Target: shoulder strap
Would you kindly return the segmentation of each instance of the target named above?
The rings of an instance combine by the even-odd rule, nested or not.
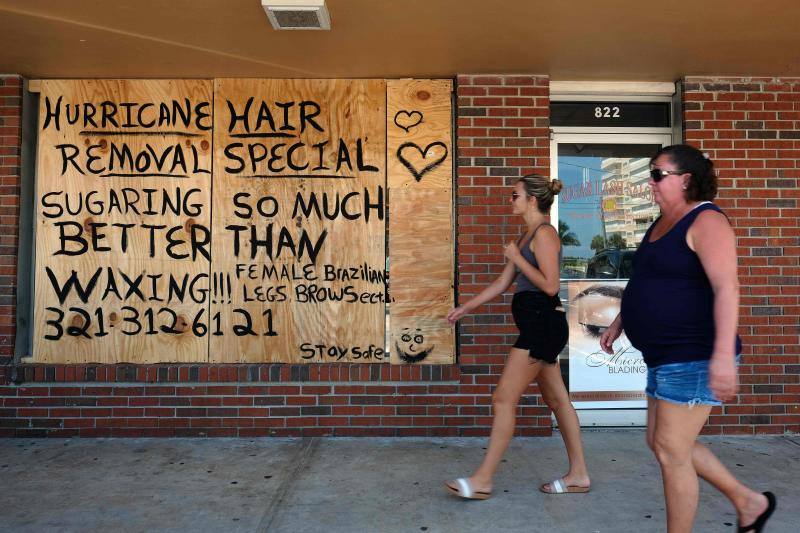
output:
[[[691,212],[687,214],[681,222],[687,228],[693,224],[696,219],[703,211],[710,210],[716,211],[724,214],[719,207],[715,204],[709,201],[697,205]]]
[[[543,226],[550,225],[546,222],[544,222],[535,228],[535,229],[532,235],[531,236],[531,240],[533,240],[534,239],[536,234],[541,227]]]
[[[535,236],[538,231],[542,226],[547,225],[547,223],[545,222],[536,227],[528,240],[524,239],[524,235],[520,237],[517,241],[517,243],[518,247],[522,248],[523,244],[527,243],[528,245],[532,242],[535,237]]]
[[[532,243],[535,236],[539,229],[544,226],[548,226],[552,227],[555,231],[555,227],[548,223],[547,222],[543,222],[543,223],[536,227],[533,233],[529,242],[531,242]],[[557,235],[559,243],[559,263],[561,259],[562,247],[560,240],[560,237]]]

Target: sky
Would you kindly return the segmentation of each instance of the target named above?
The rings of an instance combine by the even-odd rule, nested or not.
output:
[[[605,157],[558,156],[558,178],[562,181],[564,188],[559,195],[559,205],[558,209],[559,221],[567,224],[571,232],[576,234],[581,246],[565,246],[564,251],[564,256],[591,258],[595,253],[590,247],[592,238],[603,231],[600,214],[601,195],[596,186],[601,183],[603,172],[600,166]],[[591,192],[588,188],[580,189],[586,177],[591,183]]]

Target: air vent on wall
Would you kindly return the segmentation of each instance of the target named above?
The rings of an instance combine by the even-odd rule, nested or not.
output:
[[[324,0],[261,0],[262,5],[273,27],[277,30],[330,30],[330,18]]]

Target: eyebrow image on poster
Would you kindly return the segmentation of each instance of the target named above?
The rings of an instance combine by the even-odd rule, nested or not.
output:
[[[611,356],[602,351],[599,344],[599,339],[620,311],[620,304],[626,281],[570,281],[568,293],[568,318],[570,335],[569,344],[569,384],[570,396],[577,408],[638,408],[646,406],[644,391],[646,384],[646,369],[641,352],[632,346],[624,333],[614,344],[614,352]]]

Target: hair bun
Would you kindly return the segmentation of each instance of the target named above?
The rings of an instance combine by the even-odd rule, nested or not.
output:
[[[549,182],[549,187],[553,194],[557,195],[562,189],[563,187],[563,183],[558,179],[554,179]]]

